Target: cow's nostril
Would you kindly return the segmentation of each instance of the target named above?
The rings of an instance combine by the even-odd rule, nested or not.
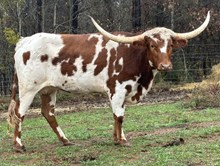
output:
[[[172,68],[172,64],[161,64],[160,68],[162,69],[160,70],[171,70]]]
[[[162,64],[162,68],[168,68],[170,65],[171,64]]]

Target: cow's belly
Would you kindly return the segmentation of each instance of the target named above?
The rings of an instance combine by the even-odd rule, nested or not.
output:
[[[103,92],[107,91],[106,82],[108,78],[108,76],[104,69],[99,75],[95,76],[93,71],[89,70],[85,72],[83,72],[79,70],[71,75],[72,76],[64,75],[60,72],[60,70],[59,66],[51,66],[49,67],[45,64],[36,64],[35,62],[34,67],[31,66],[34,64],[25,66],[22,70],[17,70],[19,78],[19,89],[21,92],[24,91],[31,91],[29,90],[39,91],[44,88],[47,87],[54,87],[67,91],[74,91],[95,92]]]
[[[58,87],[66,91],[75,91],[92,92],[104,92],[107,90],[106,83],[105,79],[100,75],[98,76],[94,76],[93,74],[89,73],[83,73],[85,74],[70,76],[72,77],[61,76],[59,82],[58,80],[54,86]],[[52,82],[51,84],[53,84]]]
[[[94,75],[94,71],[95,67],[94,65],[87,65],[87,71],[85,72],[82,71],[82,66],[78,67],[77,66],[78,70],[72,73],[74,74],[70,76],[66,75],[62,75],[59,68],[55,70],[57,70],[54,74],[49,77],[50,83],[51,84],[55,84],[53,85],[67,91],[75,91],[94,92],[104,92],[107,90],[106,83],[107,79],[108,81],[107,68],[103,69],[103,71],[97,75]]]

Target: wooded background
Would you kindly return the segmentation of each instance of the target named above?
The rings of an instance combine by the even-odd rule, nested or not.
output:
[[[157,81],[168,81],[174,83],[191,82],[200,81],[208,76],[211,71],[212,66],[220,62],[220,0],[9,0],[1,0],[0,3],[0,96],[9,95],[12,81],[13,67],[13,57],[15,45],[20,36],[25,37],[39,32],[60,33],[75,33],[79,34],[97,32],[88,16],[91,15],[102,27],[108,31],[127,31],[132,32],[145,31],[153,27],[162,26],[169,28],[177,32],[185,32],[190,31],[201,25],[205,18],[208,11],[211,11],[211,20],[207,29],[201,35],[189,41],[188,47],[174,51],[172,62],[174,67],[173,71],[157,75]]]

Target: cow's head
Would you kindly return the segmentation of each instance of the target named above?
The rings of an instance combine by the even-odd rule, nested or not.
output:
[[[95,20],[91,17],[93,23],[99,32],[108,38],[116,42],[122,43],[133,44],[142,47],[146,47],[147,52],[146,53],[150,65],[154,68],[160,71],[165,71],[170,70],[172,69],[171,56],[173,47],[174,48],[179,48],[185,46],[187,43],[187,39],[190,39],[195,37],[201,33],[207,26],[209,22],[210,18],[210,13],[208,12],[206,19],[202,25],[198,28],[190,32],[184,33],[177,33],[169,29],[163,27],[159,27],[149,30],[145,32],[140,35],[129,37],[121,36],[117,36],[110,33],[106,31],[100,26],[95,22]]]

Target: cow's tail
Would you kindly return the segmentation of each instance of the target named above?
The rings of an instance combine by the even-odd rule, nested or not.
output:
[[[15,72],[13,80],[12,90],[12,94],[10,103],[8,109],[8,118],[7,120],[10,126],[15,127],[16,124],[19,124],[20,120],[21,121],[19,117],[16,114],[16,110],[18,109],[19,103],[20,102],[16,101],[16,96],[18,85],[18,80],[16,72]]]

